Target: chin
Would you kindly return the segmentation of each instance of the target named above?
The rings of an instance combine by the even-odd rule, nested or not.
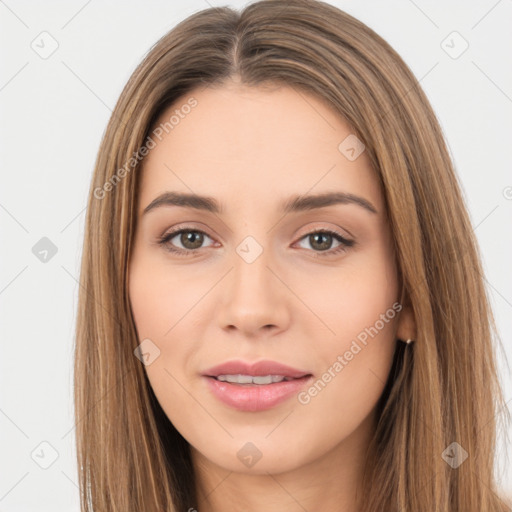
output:
[[[285,446],[282,438],[271,439],[272,435],[267,428],[260,435],[252,430],[252,436],[239,436],[227,439],[222,444],[217,437],[215,445],[210,444],[191,448],[199,460],[206,459],[212,464],[228,471],[239,473],[257,475],[278,474],[292,471],[311,462],[315,459],[315,451],[320,455],[323,447],[316,447],[309,443],[304,443],[303,439],[308,439],[308,436],[300,436],[296,439],[289,439],[290,443]]]

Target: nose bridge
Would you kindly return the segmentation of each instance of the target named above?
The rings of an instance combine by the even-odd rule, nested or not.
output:
[[[233,280],[237,295],[245,295],[246,292],[250,298],[251,293],[257,293],[261,297],[265,297],[268,293],[268,288],[273,286],[269,279],[271,273],[267,267],[272,265],[270,255],[270,251],[265,241],[258,241],[253,235],[248,235],[241,241],[235,249],[235,254],[233,260],[234,265]]]
[[[234,326],[245,332],[255,331],[264,326],[273,325],[282,328],[285,320],[284,314],[286,310],[283,293],[278,289],[280,284],[268,267],[273,268],[274,264],[269,250],[253,236],[248,235],[235,248],[235,254],[233,254],[233,270],[222,301],[222,313],[219,317],[223,326]]]

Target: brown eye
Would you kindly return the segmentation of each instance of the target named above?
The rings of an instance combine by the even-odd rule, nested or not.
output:
[[[352,240],[349,240],[343,237],[339,233],[329,230],[320,230],[306,235],[300,240],[307,240],[314,252],[320,253],[325,252],[325,256],[330,255],[336,254],[340,252],[345,251],[350,247],[351,247],[356,243]],[[331,250],[332,245],[335,241],[339,244],[332,249]],[[324,256],[322,253],[321,256]]]
[[[193,229],[180,229],[167,234],[159,239],[159,244],[163,245],[171,252],[187,255],[192,255],[197,251],[202,248],[205,238],[211,239],[205,232]]]
[[[318,232],[320,233],[316,233],[308,235],[310,244],[313,248],[321,251],[328,250],[334,241],[334,237],[330,234],[326,233],[322,233]]]
[[[191,256],[195,254],[202,248],[206,238],[212,240],[207,234],[199,230],[182,228],[166,234],[160,238],[158,243],[165,246],[168,251],[178,255]],[[315,256],[331,256],[345,251],[356,243],[354,240],[348,240],[335,231],[325,229],[309,233],[301,238],[300,241],[307,240],[310,246],[310,251]],[[332,243],[337,241],[338,245],[332,248]]]
[[[204,239],[204,235],[200,232],[194,231],[182,231],[179,238],[180,242],[185,248],[193,250],[200,248],[202,244]]]

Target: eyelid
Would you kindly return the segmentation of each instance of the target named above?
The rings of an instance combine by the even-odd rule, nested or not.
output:
[[[161,244],[163,245],[168,242],[173,238],[185,231],[200,233],[211,239],[212,241],[216,241],[214,237],[209,235],[207,231],[202,229],[197,228],[189,224],[183,223],[175,226],[171,229],[165,231],[162,235],[157,237],[157,244]],[[195,253],[202,249],[205,249],[206,247],[200,249],[190,250],[185,250],[177,247],[175,252],[180,252]]]
[[[325,222],[316,222],[312,223],[309,223],[305,229],[304,227],[304,233],[298,238],[301,239],[307,235],[321,231],[334,233],[348,241],[348,239],[352,240],[356,237],[346,229],[343,229],[337,226],[335,227],[326,226]],[[345,232],[346,234],[342,233]]]
[[[316,257],[327,257],[336,255],[340,252],[343,252],[357,244],[352,235],[350,239],[343,235],[336,229],[330,228],[323,226],[317,226],[311,227],[294,241],[292,245],[295,245],[307,237],[319,233],[329,234],[340,244],[336,247],[323,251],[306,250],[311,253]],[[215,238],[209,235],[207,231],[196,228],[189,224],[183,223],[175,226],[169,231],[158,237],[157,244],[162,245],[170,244],[170,240],[184,232],[192,232],[201,233],[215,242]],[[203,247],[196,249],[192,249],[188,250],[173,246],[166,249],[175,254],[185,256],[192,256],[196,254],[207,247]]]
[[[208,233],[207,228],[200,228],[188,223],[184,222],[185,223],[180,223],[176,225],[169,229],[165,230],[163,234],[158,237],[159,240],[166,238],[170,235],[176,236],[181,231],[192,231],[204,234],[208,236],[209,238],[213,239],[215,238]]]
[[[165,230],[163,234],[158,237],[160,239],[167,237],[168,235],[172,233],[175,235],[181,230],[194,231],[202,233],[213,239],[215,238],[208,233],[207,229],[197,228],[193,225],[187,222],[183,222],[176,225],[170,230]],[[313,223],[316,224],[305,229],[302,235],[297,237],[297,241],[308,235],[319,231],[330,232],[334,233],[343,238],[347,240],[347,236],[340,232],[341,228],[334,228],[326,227],[325,224]],[[348,235],[351,239],[356,238],[347,229],[343,229]]]

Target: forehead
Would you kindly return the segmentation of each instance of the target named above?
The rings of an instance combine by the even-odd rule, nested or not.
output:
[[[145,158],[140,192],[142,209],[157,195],[169,189],[214,196],[227,205],[232,202],[234,208],[247,203],[271,206],[277,200],[295,194],[318,193],[333,190],[363,195],[380,210],[382,206],[381,194],[377,178],[364,151],[356,159],[346,157],[346,146],[358,141],[346,121],[323,101],[315,96],[288,86],[251,87],[232,82],[220,86],[198,88],[183,96],[161,114],[150,135],[156,143]]]

